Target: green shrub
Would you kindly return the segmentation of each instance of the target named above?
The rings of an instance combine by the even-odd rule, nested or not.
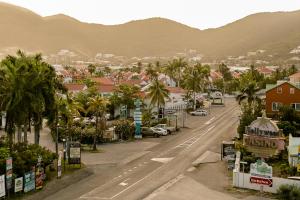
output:
[[[128,120],[120,120],[115,123],[115,132],[118,136],[119,134],[119,138],[124,140],[128,140],[133,138],[134,134],[134,130],[135,130],[134,126],[132,122]]]
[[[291,185],[283,184],[285,185],[281,185],[277,191],[278,199],[283,200],[299,200],[300,198],[300,187],[299,187],[295,185]]]

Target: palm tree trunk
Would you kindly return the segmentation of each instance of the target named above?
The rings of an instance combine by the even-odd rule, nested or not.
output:
[[[24,141],[22,142],[27,143],[27,137],[28,125],[26,121],[24,125],[24,131],[23,129],[24,135]]]
[[[195,111],[196,107],[196,93],[194,91],[193,94],[194,92],[193,97],[193,108]]]
[[[34,138],[35,144],[39,144],[40,136],[40,126],[41,128],[40,124],[36,124],[34,127]]]
[[[20,143],[21,141],[22,128],[21,125],[18,125],[17,132],[17,142]]]
[[[93,151],[96,151],[97,149],[96,143],[97,143],[98,128],[99,126],[98,122],[99,118],[98,120],[98,114],[96,117],[96,133],[94,134],[93,143]]]

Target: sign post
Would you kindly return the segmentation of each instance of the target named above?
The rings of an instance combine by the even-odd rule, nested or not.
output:
[[[71,144],[70,142],[68,153],[69,154],[68,157],[69,157],[68,162],[70,164],[81,164],[81,144],[78,142],[72,142]]]
[[[134,112],[134,116],[135,132],[135,138],[137,139],[141,139],[142,137],[141,131],[142,117],[142,113],[140,109],[140,107],[142,104],[142,102],[138,99],[136,100],[135,100],[134,104],[136,107]]]

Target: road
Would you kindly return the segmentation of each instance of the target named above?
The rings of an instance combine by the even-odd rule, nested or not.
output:
[[[47,200],[58,199],[75,199],[82,200],[87,199],[136,200],[144,199],[158,188],[175,179],[183,174],[191,167],[191,163],[206,151],[219,144],[221,139],[226,135],[234,136],[235,130],[238,119],[237,115],[239,109],[235,101],[232,99],[226,101],[226,106],[213,108],[208,116],[203,117],[197,116],[189,116],[187,123],[188,128],[183,129],[181,132],[175,135],[159,138],[160,143],[154,147],[150,149],[148,153],[137,159],[129,163],[116,165],[107,165],[93,166],[95,174],[56,193],[46,198]],[[153,138],[149,138],[145,140],[158,140]]]

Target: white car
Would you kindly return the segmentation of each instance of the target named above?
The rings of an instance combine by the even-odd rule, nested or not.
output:
[[[160,135],[168,135],[168,134],[167,130],[166,130],[162,128],[154,127],[149,128],[154,132]]]
[[[198,110],[190,112],[191,115],[196,116],[206,116],[208,114],[206,110]]]

